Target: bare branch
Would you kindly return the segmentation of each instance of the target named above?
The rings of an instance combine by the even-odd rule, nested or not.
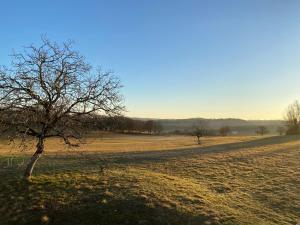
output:
[[[112,72],[93,71],[92,68],[78,52],[72,49],[72,42],[66,42],[61,45],[50,41],[46,38],[42,36],[42,45],[37,47],[33,45],[26,47],[24,51],[20,53],[13,53],[12,67],[9,69],[2,67],[0,69],[0,112],[1,131],[6,132],[10,129],[10,135],[16,137],[21,137],[32,136],[38,138],[46,138],[55,136],[63,139],[66,144],[70,145],[69,138],[80,139],[85,129],[84,123],[95,115],[105,114],[114,115],[119,115],[124,109],[122,104],[123,100],[119,91],[122,86],[119,79],[114,76]]]

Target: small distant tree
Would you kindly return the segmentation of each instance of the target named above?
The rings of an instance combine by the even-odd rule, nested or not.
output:
[[[219,134],[222,136],[227,136],[231,130],[230,130],[229,126],[224,126],[219,129]]]
[[[145,131],[146,131],[150,134],[152,134],[154,129],[154,121],[153,120],[149,120],[145,122],[144,127]]]
[[[27,165],[24,174],[25,178],[29,180],[32,174],[33,169],[37,161],[44,152],[44,146],[45,140],[51,137],[57,137],[62,138],[67,145],[72,146],[78,145],[72,141],[80,139],[89,127],[85,123],[93,117],[102,113],[111,115],[120,113],[123,109],[121,95],[118,93],[121,86],[119,79],[110,72],[93,71],[92,68],[78,52],[72,49],[72,43],[68,42],[61,45],[51,42],[48,39],[42,38],[42,46],[30,46],[26,48],[24,52],[13,54],[12,69],[2,68],[0,72],[0,127],[3,134],[9,133],[12,139],[21,138],[24,145],[27,137],[34,137],[36,141],[36,148],[34,153]]]
[[[159,121],[155,121],[153,127],[154,133],[159,134],[161,134],[163,130],[163,126],[162,125]]]
[[[288,106],[285,117],[287,129],[286,132],[286,134],[299,134],[300,132],[300,103],[297,101],[295,101],[295,102]]]
[[[197,142],[200,146],[201,142],[201,137],[205,136],[207,134],[208,130],[207,124],[203,121],[201,121],[196,125],[194,126],[194,130],[193,134],[195,135],[197,139]]]
[[[286,131],[285,127],[281,126],[279,126],[279,128],[278,126],[276,130],[278,134],[278,135],[282,136],[282,134],[283,136]]]
[[[259,126],[256,131],[257,134],[262,136],[268,133],[268,131],[266,127],[264,126]]]

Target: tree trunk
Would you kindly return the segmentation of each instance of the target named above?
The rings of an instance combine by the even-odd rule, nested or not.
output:
[[[36,147],[36,151],[32,157],[31,158],[25,170],[24,174],[24,178],[29,182],[32,174],[32,172],[37,161],[41,156],[43,152],[44,148],[44,138],[39,138],[39,140]]]
[[[197,136],[199,146],[201,143],[200,136]]]

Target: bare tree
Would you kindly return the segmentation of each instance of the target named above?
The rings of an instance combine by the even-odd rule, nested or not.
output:
[[[197,142],[200,146],[201,143],[201,139],[200,138],[206,135],[208,131],[207,125],[204,121],[200,121],[197,125],[193,126],[196,128],[194,128],[194,132],[193,132],[194,134],[197,138]]]
[[[220,135],[223,136],[227,136],[230,131],[230,128],[228,126],[224,126],[220,128],[219,131]]]
[[[153,120],[149,120],[144,123],[144,127],[145,131],[146,131],[150,134],[152,134],[154,129],[154,121]]]
[[[276,130],[278,134],[278,135],[282,136],[286,131],[285,127],[281,126],[279,126],[279,128],[278,126]]]
[[[34,167],[37,161],[44,152],[44,144],[46,139],[52,137],[57,137],[62,138],[67,145],[74,146],[75,144],[71,141],[80,139],[86,130],[85,122],[94,115],[105,114],[119,114],[123,109],[122,102],[122,98],[119,92],[121,85],[119,79],[109,72],[94,71],[92,68],[78,52],[73,50],[71,41],[59,45],[42,37],[42,44],[39,48],[33,45],[25,48],[23,52],[12,54],[12,65],[10,69],[2,67],[0,71],[0,115],[1,129],[2,133],[9,132],[12,138],[22,138],[23,141],[30,137],[35,137],[37,142],[35,152],[27,165],[24,175],[26,179],[30,179]]]
[[[163,130],[163,127],[161,123],[162,122],[156,121],[155,120],[153,128],[154,132],[154,133],[159,134],[161,134]]]
[[[288,106],[286,113],[285,119],[286,121],[287,129],[286,133],[289,134],[298,134],[300,131],[300,103],[297,101],[295,101],[295,102]]]
[[[268,134],[268,131],[266,127],[264,126],[259,126],[256,131],[257,134],[262,136],[266,134],[267,132]]]

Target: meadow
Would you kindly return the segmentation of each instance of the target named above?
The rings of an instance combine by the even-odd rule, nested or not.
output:
[[[74,149],[65,148],[57,139],[50,139],[46,144],[46,154],[38,161],[30,186],[22,180],[23,170],[27,159],[32,152],[33,143],[28,143],[28,151],[20,152],[16,145],[9,145],[5,139],[0,142],[0,225],[13,224],[116,224],[133,225],[177,224],[181,225],[210,224],[297,224],[300,220],[300,136],[270,136],[266,137],[252,136],[210,137],[203,138],[202,145],[197,145],[195,138],[190,136],[158,136],[136,135],[94,134],[86,139],[86,144]]]

